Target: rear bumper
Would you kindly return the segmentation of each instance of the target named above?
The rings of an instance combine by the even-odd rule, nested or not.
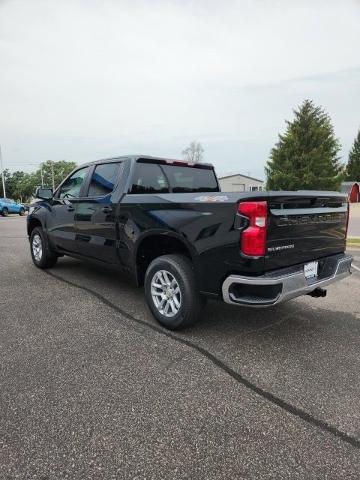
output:
[[[272,272],[263,276],[255,277],[248,277],[236,275],[231,275],[224,280],[222,287],[222,293],[225,303],[256,307],[265,307],[275,305],[299,296],[308,294],[318,288],[324,287],[350,275],[352,258],[351,255],[341,254],[319,259],[319,273],[317,277],[310,279],[306,279],[304,273],[304,264]]]

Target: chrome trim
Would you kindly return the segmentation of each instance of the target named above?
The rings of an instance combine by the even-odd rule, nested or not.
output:
[[[348,255],[344,256],[337,261],[336,267],[334,273],[329,277],[316,281],[312,282],[306,279],[304,273],[303,268],[296,272],[287,275],[268,277],[270,276],[251,277],[231,275],[224,280],[222,287],[222,293],[224,301],[229,304],[246,306],[258,308],[263,308],[275,305],[291,299],[311,292],[317,288],[320,288],[351,275],[351,267],[352,257]],[[235,301],[230,298],[229,290],[231,285],[234,284],[259,285],[275,285],[282,284],[282,291],[274,300],[267,300],[261,303],[253,303],[239,300]],[[340,266],[343,271],[339,272]]]

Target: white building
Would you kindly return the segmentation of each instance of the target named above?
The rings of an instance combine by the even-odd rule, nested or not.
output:
[[[230,174],[218,178],[220,185],[221,191],[226,192],[256,191],[260,191],[264,189],[264,181],[259,179],[244,175],[240,174]]]

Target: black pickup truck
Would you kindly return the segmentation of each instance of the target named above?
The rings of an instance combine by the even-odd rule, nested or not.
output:
[[[109,266],[128,273],[138,286],[144,285],[147,302],[155,318],[167,328],[176,329],[192,324],[198,317],[207,297],[216,298],[234,305],[257,307],[267,307],[301,295],[324,296],[326,292],[323,287],[350,274],[352,256],[345,254],[348,214],[347,197],[336,192],[306,191],[284,192],[221,192],[214,169],[210,164],[193,164],[181,161],[142,156],[128,156],[97,161],[79,167],[66,178],[54,193],[49,189],[38,189],[37,196],[40,200],[26,220],[33,262],[39,268],[52,268],[60,256],[67,255]]]

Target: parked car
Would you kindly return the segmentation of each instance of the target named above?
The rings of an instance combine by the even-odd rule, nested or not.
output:
[[[14,200],[5,198],[0,198],[0,214],[4,216],[8,216],[8,214],[14,213],[18,214],[22,216],[25,214],[25,207],[23,204],[15,202]]]
[[[54,193],[49,189],[38,189],[37,196],[40,200],[26,220],[33,263],[40,268],[49,268],[54,266],[59,256],[66,255],[113,267],[128,274],[138,286],[143,285],[148,305],[155,318],[167,328],[176,329],[190,325],[198,318],[206,298],[220,299],[232,305],[256,307],[267,307],[306,294],[317,297],[327,294],[323,287],[350,275],[352,257],[345,254],[348,216],[347,196],[334,192],[309,191],[221,193],[213,166],[206,164],[196,164],[150,157],[137,157],[133,156],[102,160],[79,167],[66,178]]]

